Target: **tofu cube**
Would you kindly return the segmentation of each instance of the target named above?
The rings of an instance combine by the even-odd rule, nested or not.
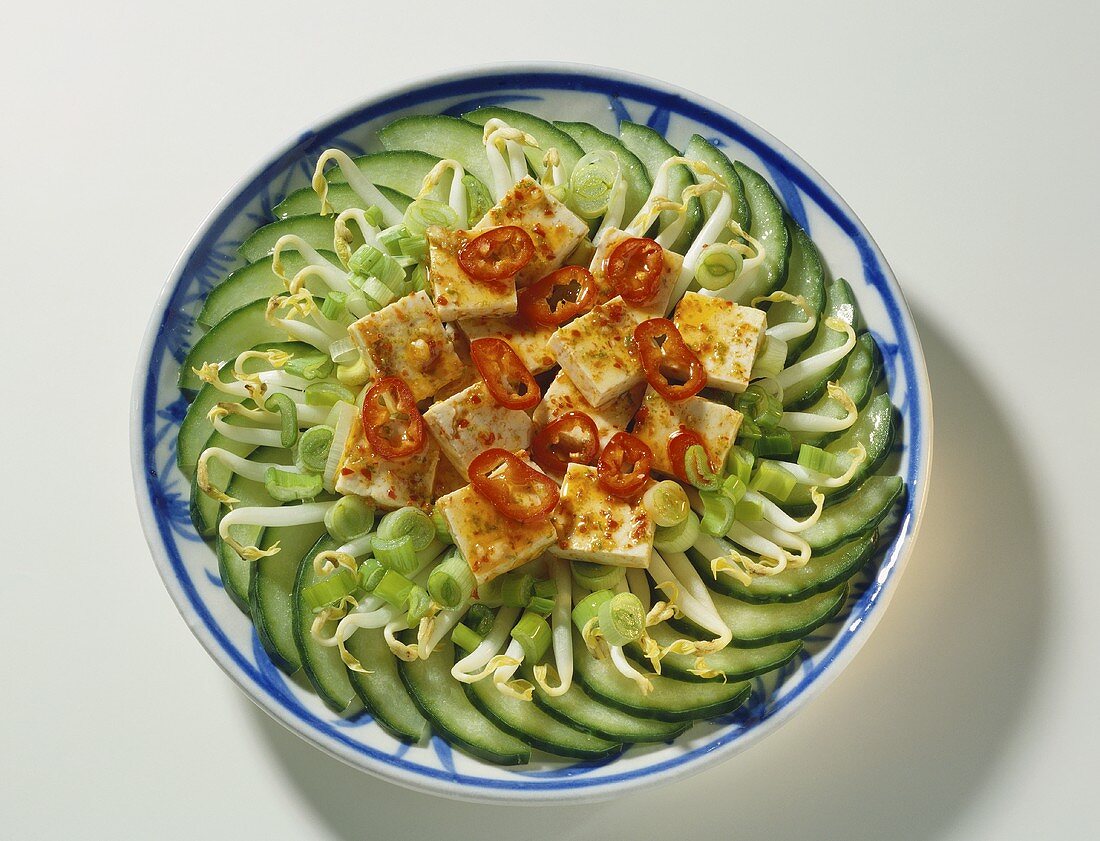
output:
[[[534,245],[535,256],[515,277],[516,285],[521,288],[534,282],[560,267],[574,249],[588,234],[588,225],[562,203],[549,194],[531,178],[527,177],[518,182],[475,226],[474,231],[479,232],[489,228],[514,225],[520,227],[530,235]]]
[[[648,388],[634,422],[633,434],[647,444],[653,455],[652,469],[667,474],[674,474],[667,453],[668,440],[673,433],[683,429],[695,431],[702,439],[712,465],[722,466],[733,444],[742,421],[742,414],[731,407],[699,397],[692,397],[686,401],[674,403],[666,400],[652,388]]]
[[[437,500],[443,496],[465,487],[468,483],[466,476],[457,471],[448,458],[440,458],[435,472],[431,494],[433,500]]]
[[[459,325],[469,341],[486,337],[496,337],[507,341],[527,368],[535,374],[548,370],[556,364],[548,346],[549,340],[555,329],[531,323],[519,316],[497,318],[462,320]]]
[[[550,338],[549,347],[557,362],[590,405],[598,407],[618,397],[644,381],[644,372],[634,350],[633,330],[643,319],[620,298],[616,297],[557,329]]]
[[[598,483],[597,468],[570,463],[566,471],[560,502],[551,518],[557,531],[557,541],[547,550],[551,554],[563,558],[602,564],[641,568],[648,568],[655,527],[640,498],[633,503],[610,495]]]
[[[664,266],[660,279],[657,293],[653,301],[636,310],[643,315],[640,320],[657,317],[663,317],[669,308],[670,300],[683,266],[683,256],[664,248]],[[618,294],[605,274],[606,263],[612,252],[623,242],[634,237],[621,230],[612,228],[605,232],[596,248],[590,267],[599,291],[597,301],[601,303],[609,300]]]
[[[407,506],[427,507],[431,502],[433,485],[440,454],[438,446],[430,438],[422,451],[405,459],[390,461],[382,459],[376,455],[364,434],[357,417],[349,435],[336,475],[336,490],[343,494],[353,494],[367,498],[382,508],[397,508]]]
[[[398,299],[377,312],[369,314],[350,325],[347,331],[359,348],[374,377],[397,376],[404,380],[419,402],[462,375],[463,366],[428,295],[421,291]]]
[[[435,506],[444,519],[456,545],[466,559],[479,586],[536,558],[556,541],[557,534],[551,520],[528,524],[520,523],[505,516],[470,485],[439,498]],[[521,452],[520,456],[526,461],[526,454]]]
[[[461,246],[475,235],[465,231],[454,231],[434,226],[427,229],[426,234],[429,245],[429,279],[436,309],[440,319],[445,322],[466,318],[502,316],[517,313],[517,304],[515,278],[488,282],[471,278],[462,268],[457,255]]]
[[[600,435],[601,446],[605,445],[616,432],[625,431],[640,405],[645,386],[638,385],[599,407],[592,406],[579,391],[564,371],[559,371],[545,391],[542,400],[531,415],[537,430],[568,412],[577,411],[589,415],[595,423]]]
[[[424,414],[424,419],[431,434],[446,457],[462,477],[466,477],[470,462],[484,450],[494,447],[515,451],[526,449],[531,443],[532,425],[530,417],[523,411],[506,408],[497,403],[483,383],[479,381],[445,400],[433,404]]]
[[[733,393],[742,393],[748,386],[752,367],[766,330],[766,314],[761,310],[736,304],[721,298],[687,292],[676,307],[673,320],[686,343],[698,356],[706,369],[709,387]]]

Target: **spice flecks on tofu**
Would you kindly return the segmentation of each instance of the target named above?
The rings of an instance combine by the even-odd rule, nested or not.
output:
[[[427,228],[426,235],[429,245],[429,266],[428,275],[437,312],[441,321],[448,322],[465,318],[503,316],[516,313],[517,308],[515,279],[510,277],[497,281],[478,280],[469,276],[463,269],[458,259],[458,252],[462,245],[475,236],[465,231],[456,231],[435,226]]]
[[[739,305],[721,298],[687,292],[676,307],[673,319],[685,342],[699,358],[706,369],[709,387],[733,393],[742,393],[748,386],[753,365],[767,326],[765,313],[759,309]]]
[[[354,494],[371,500],[381,508],[398,508],[410,505],[424,507],[430,504],[435,476],[441,450],[429,439],[424,449],[408,458],[390,461],[378,457],[363,433],[360,421],[356,418],[346,443],[336,475],[336,492],[343,494]]]
[[[530,323],[519,315],[505,317],[465,319],[457,323],[470,341],[480,338],[491,337],[501,338],[509,344],[530,371],[536,374],[550,369],[556,364],[547,343],[555,330],[552,328]]]
[[[612,496],[598,484],[597,468],[570,463],[566,471],[559,504],[552,517],[558,538],[548,552],[562,558],[595,563],[642,568],[648,567],[655,527],[640,498],[632,502]]]
[[[633,335],[634,329],[643,319],[620,298],[616,297],[557,329],[551,337],[549,347],[558,363],[590,405],[598,407],[618,397],[643,381],[644,373],[635,351]]]
[[[588,225],[562,203],[549,194],[529,176],[521,180],[490,210],[474,228],[475,233],[489,228],[514,225],[526,231],[534,244],[534,257],[515,277],[516,285],[521,288],[534,282],[560,267],[571,252],[588,234]]]
[[[430,397],[443,386],[453,381],[462,374],[463,367],[428,295],[421,291],[400,298],[378,311],[365,316],[349,326],[349,335],[360,349],[368,367],[375,378],[390,376],[400,377],[409,387],[417,401]]]
[[[682,429],[694,431],[702,439],[712,465],[716,467],[723,465],[741,424],[742,414],[729,406],[699,397],[692,397],[686,401],[673,403],[668,401],[653,389],[648,388],[635,418],[632,432],[649,447],[653,454],[652,469],[667,474],[674,474],[668,455],[668,442],[671,435]]]
[[[461,475],[465,478],[470,462],[488,448],[499,447],[510,451],[525,450],[531,443],[532,421],[525,412],[500,406],[493,398],[483,382],[477,382],[445,400],[433,404],[424,414],[424,419],[431,434],[448,460]]]
[[[616,432],[625,431],[640,405],[645,386],[639,384],[599,407],[592,406],[575,386],[564,371],[559,371],[545,391],[541,402],[535,409],[532,416],[536,429],[540,429],[568,412],[582,412],[590,416],[595,423],[600,436],[601,447],[605,445]]]
[[[683,256],[664,248],[664,267],[659,281],[657,294],[651,302],[635,309],[642,315],[641,320],[664,316],[669,307],[671,296],[683,267]],[[616,247],[625,241],[634,237],[624,231],[613,228],[607,230],[602,236],[594,254],[590,268],[597,285],[598,293],[597,302],[602,303],[609,300],[618,294],[610,280],[606,276],[605,271],[607,260]]]

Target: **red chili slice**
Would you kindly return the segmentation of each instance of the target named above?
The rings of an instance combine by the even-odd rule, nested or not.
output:
[[[541,391],[533,376],[511,346],[503,339],[487,337],[473,340],[470,344],[470,355],[489,392],[500,405],[510,409],[525,410],[535,407],[541,399]]]
[[[652,459],[652,452],[643,441],[630,433],[619,432],[605,445],[597,466],[598,483],[612,495],[622,498],[633,497],[644,488],[649,478]]]
[[[557,327],[587,311],[596,303],[597,291],[595,279],[589,270],[580,266],[565,266],[544,277],[519,293],[518,310],[528,321],[547,327]]]
[[[374,452],[382,458],[391,460],[406,458],[420,452],[426,444],[427,438],[426,426],[416,404],[413,393],[405,382],[397,377],[385,377],[373,384],[364,397],[361,418],[364,433]]]
[[[514,454],[502,448],[492,448],[475,457],[468,469],[470,483],[474,490],[486,499],[504,516],[522,523],[533,523],[546,520],[559,502],[559,489],[552,479],[527,464]]]
[[[457,256],[459,264],[468,275],[476,280],[499,281],[513,276],[527,265],[534,256],[534,247],[531,237],[523,229],[516,226],[504,226],[490,229],[464,243],[460,248]]]
[[[616,246],[607,259],[604,271],[605,276],[620,296],[628,303],[634,306],[642,306],[652,301],[657,295],[664,266],[664,250],[656,241],[646,238],[631,238]]]
[[[676,402],[685,400],[697,394],[707,383],[706,370],[698,357],[685,342],[673,322],[664,318],[654,318],[640,323],[634,331],[636,350],[647,380],[652,387],[667,400]],[[683,379],[683,383],[675,384],[669,379],[670,374]]]
[[[599,457],[599,432],[594,420],[583,412],[572,411],[565,413],[542,428],[534,438],[531,451],[533,459],[546,471],[556,474],[563,474],[570,463],[594,465]]]
[[[683,427],[670,435],[667,444],[667,453],[675,476],[685,484],[692,484],[686,469],[686,452],[692,445],[700,445],[706,453],[706,447],[704,441],[695,431]],[[707,457],[708,463],[713,473],[715,469],[708,452]]]

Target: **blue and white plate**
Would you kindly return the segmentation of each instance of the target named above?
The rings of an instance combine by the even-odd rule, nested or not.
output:
[[[891,270],[863,225],[830,186],[792,151],[742,116],[691,93],[654,80],[600,68],[555,64],[517,64],[456,72],[412,83],[372,98],[310,128],[238,184],[202,226],[175,267],[153,312],[141,352],[133,390],[132,461],[139,510],[155,562],[181,614],[209,653],[258,705],[297,734],[356,768],[416,789],[457,798],[485,801],[579,801],[603,798],[692,774],[728,758],[774,730],[827,685],[850,660],[881,617],[912,546],[926,495],[931,453],[931,406],[924,360],[910,314]],[[272,218],[271,208],[292,191],[307,185],[319,152],[335,145],[355,155],[377,149],[376,131],[394,118],[417,113],[459,114],[490,103],[507,105],[553,119],[585,120],[611,133],[622,119],[648,124],[680,148],[697,132],[766,176],[793,217],[813,236],[833,276],[848,278],[884,356],[891,397],[902,419],[894,463],[909,489],[890,540],[884,542],[870,574],[854,583],[848,608],[839,619],[815,632],[798,658],[781,671],[756,680],[750,701],[735,713],[698,725],[668,745],[638,746],[611,760],[500,769],[455,751],[435,736],[426,745],[411,747],[394,740],[367,716],[344,721],[277,670],[260,647],[252,625],[223,591],[214,554],[192,528],[188,511],[188,483],[175,466],[175,440],[187,404],[176,387],[177,369],[195,338],[194,317],[207,291],[239,263],[235,249],[254,228]]]

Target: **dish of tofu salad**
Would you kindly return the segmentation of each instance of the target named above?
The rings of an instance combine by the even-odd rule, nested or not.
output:
[[[844,609],[850,580],[870,563],[881,524],[905,490],[888,465],[896,424],[874,339],[862,328],[857,304],[846,281],[830,278],[813,241],[785,211],[764,178],[697,135],[679,152],[653,129],[623,121],[618,138],[583,123],[551,122],[518,111],[488,106],[459,118],[433,115],[402,117],[379,131],[383,151],[355,157],[331,148],[317,159],[311,187],[290,194],[239,249],[246,263],[208,293],[197,320],[203,331],[180,369],[180,388],[194,396],[178,434],[178,465],[192,480],[191,520],[213,544],[226,593],[251,617],[264,650],[281,670],[302,674],[328,706],[346,716],[365,709],[395,737],[415,744],[431,733],[486,761],[508,765],[556,757],[590,760],[613,756],[632,743],[667,742],[699,721],[730,713],[749,697],[751,679],[789,664],[808,636]]]

